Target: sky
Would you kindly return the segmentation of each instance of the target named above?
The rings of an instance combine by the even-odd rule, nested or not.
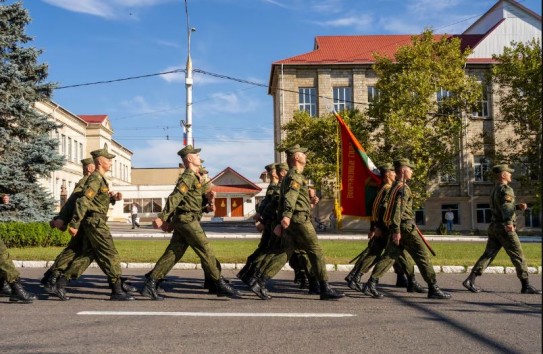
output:
[[[191,55],[194,69],[230,77],[234,80],[198,73],[194,74],[193,99],[193,133],[195,146],[202,149],[201,156],[212,177],[229,166],[253,182],[257,181],[265,166],[273,161],[273,101],[266,87],[241,83],[237,79],[264,85],[268,84],[272,62],[311,51],[316,35],[417,34],[430,27],[437,33],[461,33],[495,4],[495,0],[264,0],[187,0],[190,27],[197,29],[191,36]],[[59,87],[120,79],[159,73],[185,68],[187,53],[187,20],[184,0],[23,0],[24,7],[29,10],[32,21],[26,32],[34,38],[32,45],[44,51],[38,61],[49,65],[49,81],[57,83]],[[113,127],[115,140],[133,152],[132,167],[176,167],[180,161],[177,151],[183,146],[181,121],[185,120],[186,95],[183,72],[109,83],[55,89],[52,99],[73,114],[107,114]],[[537,0],[518,1],[536,13],[541,14],[541,2]]]

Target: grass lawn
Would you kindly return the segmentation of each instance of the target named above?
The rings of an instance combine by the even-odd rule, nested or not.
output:
[[[447,265],[472,266],[484,251],[485,243],[465,242],[432,242],[431,244],[437,255],[431,258],[434,265]],[[114,240],[123,262],[156,262],[162,254],[168,244],[169,240]],[[223,240],[213,239],[209,240],[217,257],[222,263],[245,263],[246,257],[251,254],[258,244],[258,240]],[[320,240],[326,257],[326,263],[337,264],[346,264],[367,246],[367,241],[337,240]],[[13,259],[20,260],[54,260],[61,251],[62,247],[50,247],[46,248],[11,248],[9,251]],[[542,245],[538,243],[524,243],[522,246],[529,266],[541,266],[542,260]],[[512,266],[507,254],[502,249],[491,265],[496,266]],[[190,248],[181,262],[199,263],[199,259]]]

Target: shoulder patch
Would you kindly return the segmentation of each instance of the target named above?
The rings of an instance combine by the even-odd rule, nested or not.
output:
[[[505,202],[511,202],[513,201],[513,197],[511,195],[507,194],[504,197]]]
[[[178,188],[181,193],[186,193],[188,190],[189,189],[188,185],[184,182],[182,182],[179,186]]]
[[[101,192],[103,193],[107,193],[109,190],[110,189],[106,186],[102,186],[104,187],[101,187]]]
[[[292,180],[290,184],[290,188],[295,189],[293,190],[298,190],[300,189],[300,185],[297,181],[293,180]]]
[[[93,189],[89,187],[85,192],[85,196],[90,199],[95,198],[93,197],[97,194],[96,193]]]

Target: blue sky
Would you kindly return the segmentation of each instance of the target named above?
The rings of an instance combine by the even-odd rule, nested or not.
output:
[[[272,62],[311,51],[316,35],[391,34],[415,34],[430,26],[438,33],[461,33],[497,1],[477,0],[321,0],[188,0],[190,26],[197,29],[191,37],[191,52],[194,68],[267,85]],[[33,45],[45,51],[39,61],[49,63],[49,80],[62,86],[158,73],[185,67],[187,52],[186,16],[183,0],[24,0],[24,6],[29,9],[32,19],[27,31],[34,39]],[[133,167],[174,167],[180,162],[176,153],[182,146],[182,129],[179,122],[185,119],[185,96],[184,73],[114,83],[55,90],[53,100],[75,114],[108,114],[113,127],[115,139],[133,152]],[[264,166],[273,161],[273,122],[272,99],[265,88],[195,73],[193,116],[195,146],[203,148],[201,155],[212,176],[229,166],[251,180],[256,181]],[[519,1],[531,10],[541,14],[541,2],[533,0]]]

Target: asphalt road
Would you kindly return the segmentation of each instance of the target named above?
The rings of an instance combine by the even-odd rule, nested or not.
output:
[[[292,272],[281,272],[271,283],[273,299],[269,301],[259,300],[236,279],[232,283],[245,294],[243,299],[231,300],[209,295],[202,287],[202,271],[172,270],[165,285],[168,295],[165,301],[159,302],[136,297],[136,302],[109,302],[109,292],[104,275],[97,269],[89,269],[81,279],[68,288],[72,299],[67,302],[47,298],[37,283],[45,269],[21,269],[23,280],[41,298],[32,304],[9,304],[6,298],[0,299],[0,347],[3,353],[301,353],[346,353],[358,351],[371,353],[542,353],[542,295],[524,295],[519,293],[520,285],[514,274],[486,274],[477,281],[486,291],[474,295],[460,286],[466,274],[437,274],[440,287],[451,292],[454,299],[447,301],[430,300],[420,294],[411,294],[393,286],[394,274],[386,274],[379,287],[387,296],[381,300],[368,298],[347,289],[343,280],[345,273],[330,272],[331,283],[347,293],[347,297],[338,301],[320,301],[317,296],[307,295],[292,283]],[[124,274],[139,288],[145,269],[123,269]],[[532,283],[541,289],[541,275],[531,275]],[[234,279],[234,271],[225,270],[224,275]]]

